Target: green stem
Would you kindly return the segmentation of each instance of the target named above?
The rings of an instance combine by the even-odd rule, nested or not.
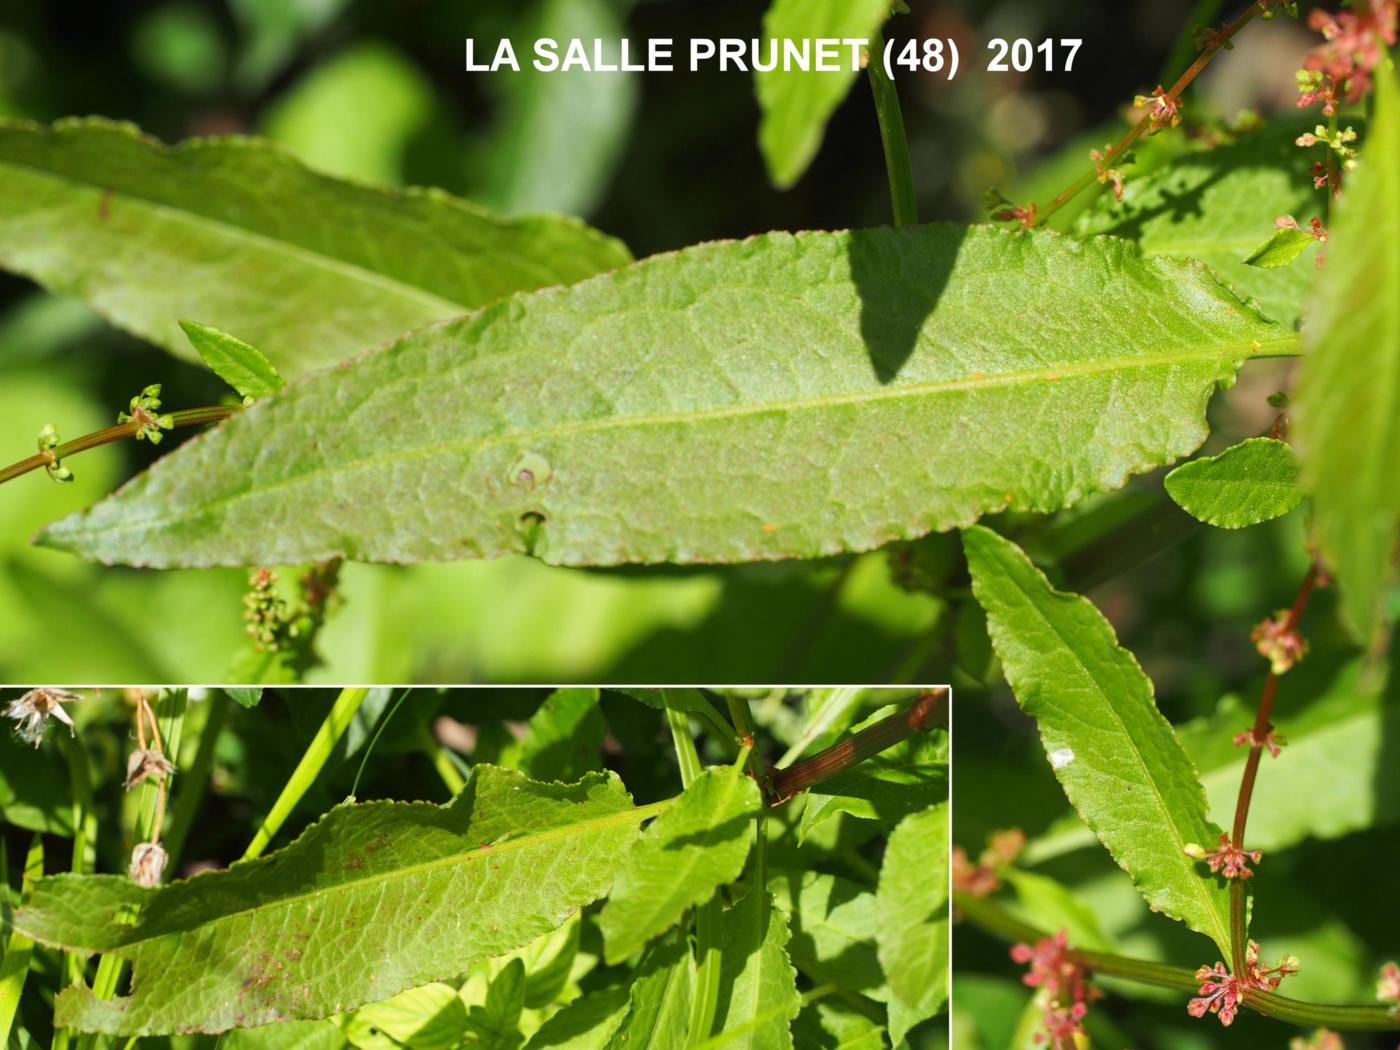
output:
[[[73,802],[73,821],[74,833],[71,869],[75,874],[91,873],[95,866],[97,825],[87,752],[80,739],[68,734],[59,733],[57,737],[68,764]],[[63,986],[84,982],[85,959],[80,953],[64,952],[60,980]],[[72,1036],[71,1028],[57,1028],[54,1033],[52,1050],[67,1050]]]
[[[1266,992],[1252,990],[1245,993],[1244,1004],[1260,1014],[1302,1026],[1355,1030],[1400,1030],[1400,1019],[1383,1007],[1359,1006],[1338,1006],[1308,1003]],[[1066,954],[1070,960],[1096,972],[1160,987],[1196,994],[1200,988],[1193,971],[1186,968],[1103,953],[1071,949]],[[954,890],[953,905],[957,912],[986,931],[1009,941],[1033,944],[1048,936],[1045,932],[1012,916],[991,900],[970,895],[964,891]]]
[[[31,939],[17,932],[10,932],[10,889],[3,840],[0,841],[0,942],[4,949],[0,953],[0,1047],[8,1047],[10,1032],[28,974],[34,943]],[[28,849],[19,898],[21,905],[25,902],[34,882],[43,876],[43,835],[35,834]]]
[[[367,688],[342,690],[325,720],[311,741],[269,813],[243,855],[244,860],[260,856],[294,808],[314,782],[369,692]]]
[[[178,870],[178,863],[194,819],[205,796],[212,771],[216,747],[231,701],[223,691],[216,691],[208,698],[206,715],[200,734],[199,742],[195,757],[188,771],[182,771],[180,787],[164,841],[171,869]]]
[[[708,1038],[714,1023],[720,989],[721,900],[717,894],[695,910],[694,921],[697,957],[696,988],[690,1012],[687,1047],[696,1047]],[[704,770],[691,733],[688,713],[677,706],[671,692],[663,689],[661,693],[665,707],[666,720],[671,733],[680,770],[683,788],[688,789]]]
[[[815,695],[818,707],[814,712],[809,707],[808,720],[798,738],[777,761],[774,768],[783,769],[792,764],[815,739],[823,734],[852,711],[859,707],[867,691],[863,688],[847,687],[823,690],[812,690],[808,695],[809,703]]]
[[[881,135],[891,194],[894,226],[900,227],[918,224],[912,165],[896,84],[889,79],[883,67],[884,40],[881,32],[877,29],[872,37],[867,68]]]

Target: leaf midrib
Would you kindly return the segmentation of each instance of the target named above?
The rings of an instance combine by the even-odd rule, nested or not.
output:
[[[658,816],[674,803],[674,798],[659,802],[623,810],[548,829],[519,838],[510,838],[495,844],[483,844],[464,852],[411,865],[378,875],[363,876],[325,888],[276,898],[235,911],[227,912],[188,927],[170,928],[145,936],[132,937],[111,948],[91,950],[123,953],[135,946],[151,941],[186,933],[190,930],[224,923],[265,908],[289,906],[302,902],[358,889],[465,863],[467,858],[483,854],[494,856],[524,848],[542,845],[579,833],[603,830],[619,825],[642,821]],[[66,949],[83,950],[86,945],[60,945]],[[224,872],[210,872],[211,877]]]
[[[168,220],[196,228],[212,227],[228,239],[254,245],[275,255],[279,254],[371,286],[375,286],[414,301],[434,312],[435,316],[450,317],[468,313],[482,304],[478,303],[465,304],[442,298],[420,287],[397,280],[384,273],[243,227],[191,210],[184,210],[126,190],[120,200],[151,210]],[[36,177],[96,192],[104,189],[99,184],[55,173],[43,168],[7,160],[0,163],[0,169],[12,168]]]
[[[1138,764],[1157,801],[1158,806],[1167,816],[1166,822],[1175,837],[1178,855],[1185,856],[1181,851],[1187,843],[1174,818],[1172,810],[1163,796],[1155,778],[1151,774],[1136,742],[1126,723],[1095,675],[1080,657],[1077,650],[1053,621],[1044,615],[1039,606],[1032,599],[1032,606],[1037,614],[1058,638],[1090,680],[1125,736],[1133,744],[1128,750]],[[1222,919],[1217,913],[1211,897],[1204,892],[1204,880],[1188,869],[1188,875],[1195,892],[1217,929],[1210,936],[1223,951],[1229,951],[1230,937]],[[1132,661],[1139,674],[1145,675],[1130,654],[1115,642],[1114,647]],[[1149,716],[1163,717],[1153,701]],[[1075,594],[1075,602],[1087,605],[1088,600]],[[1202,805],[1209,805],[1202,785]],[[1203,820],[1208,822],[1208,817],[1203,814]],[[1190,761],[1183,748],[1183,755]]]
[[[225,505],[263,496],[329,476],[359,472],[393,462],[403,462],[455,452],[612,429],[657,426],[823,409],[902,399],[916,399],[952,392],[985,389],[1099,374],[1222,360],[1225,351],[1238,346],[1234,341],[1188,352],[1166,352],[1059,366],[1050,366],[992,375],[887,387],[871,390],[798,399],[728,405],[688,411],[614,416],[573,421],[527,431],[516,430],[398,450],[286,476],[270,483],[223,495],[170,515],[138,516],[126,513],[120,521],[103,523],[99,531],[105,535],[140,531],[157,525],[167,527]],[[1259,342],[1260,348],[1244,354],[1243,360],[1296,353],[1300,336],[1294,333]],[[74,527],[68,535],[80,534],[88,530]]]

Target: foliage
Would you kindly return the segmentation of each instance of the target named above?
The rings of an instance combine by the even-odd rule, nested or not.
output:
[[[858,1025],[875,1046],[937,1047],[947,980],[946,872],[947,694],[863,690],[856,712],[934,704],[934,722],[899,733],[941,740],[920,772],[945,792],[903,820],[836,816],[801,840],[796,803],[781,803],[766,787],[768,762],[797,743],[796,776],[812,755],[810,725],[832,701],[826,690],[776,691],[755,699],[695,691],[694,699],[732,711],[743,731],[718,712],[695,728],[625,694],[597,690],[461,691],[410,690],[392,705],[366,690],[268,692],[251,708],[220,692],[186,701],[185,692],[80,694],[69,702],[78,734],[51,723],[34,753],[45,765],[72,766],[92,821],[94,862],[58,875],[32,852],[23,895],[4,885],[11,946],[0,964],[0,996],[23,984],[17,1022],[28,1038],[109,1046],[117,1036],[212,1047],[219,1032],[238,1046],[450,1050],[456,1047],[835,1047],[838,1033]],[[882,905],[845,926],[850,944],[906,981],[908,1000],[868,990],[869,971],[835,982],[798,942],[827,921],[827,900],[781,889],[814,867],[840,872],[845,885]],[[129,720],[150,709],[175,768],[158,776],[154,826],[134,811],[121,783],[129,758],[155,742],[127,741]],[[172,853],[168,870],[147,886],[125,870],[133,842]],[[72,810],[73,796],[66,778],[41,790],[37,805]],[[6,822],[0,844],[24,844],[31,833]],[[558,733],[591,719],[603,730],[593,736]],[[603,733],[631,743],[605,760]],[[181,847],[174,835],[198,812]],[[70,972],[61,960],[97,959]],[[664,753],[669,723],[677,754]],[[796,1029],[822,1033],[795,1043]]]

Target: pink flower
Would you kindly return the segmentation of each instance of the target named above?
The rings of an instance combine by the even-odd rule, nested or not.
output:
[[[1220,874],[1227,878],[1249,879],[1254,873],[1247,865],[1246,861],[1257,863],[1261,860],[1262,852],[1257,850],[1246,850],[1234,846],[1227,834],[1221,833],[1220,838],[1220,846],[1213,850],[1207,850],[1195,843],[1188,843],[1183,849],[1184,854],[1195,860],[1204,860],[1208,862],[1211,872]]]
[[[1149,122],[1148,134],[1178,126],[1182,120],[1180,100],[1169,94],[1159,85],[1150,96],[1136,96],[1135,103],[1136,107],[1146,109]]]
[[[1261,738],[1252,726],[1251,728],[1234,736],[1233,741],[1237,746],[1246,745],[1252,747],[1267,748],[1273,758],[1277,758],[1280,754],[1281,748],[1287,744],[1286,739],[1271,727]]]
[[[1380,980],[1377,985],[1377,1000],[1395,1002],[1400,1007],[1400,967],[1394,962],[1388,962],[1382,967]]]
[[[1062,927],[1053,937],[1042,938],[1034,947],[1023,943],[1014,945],[1010,953],[1013,960],[1030,968],[1022,979],[1027,986],[1044,989],[1045,999],[1041,1031],[1036,1034],[1035,1041],[1040,1042],[1048,1038],[1052,1047],[1073,1046],[1073,1037],[1083,1033],[1082,1021],[1087,1012],[1087,1002],[1097,997],[1097,990],[1087,984],[1088,971],[1070,958],[1066,932]]]
[[[1210,1013],[1218,1016],[1223,1026],[1228,1026],[1233,1022],[1240,1004],[1249,990],[1274,991],[1285,976],[1299,972],[1300,965],[1296,957],[1286,955],[1275,967],[1261,967],[1258,960],[1259,944],[1250,940],[1247,948],[1245,969],[1243,975],[1232,975],[1221,961],[1210,967],[1202,966],[1194,975],[1200,984],[1198,997],[1190,999],[1187,1008],[1192,1017],[1201,1018]]]
[[[1290,610],[1282,610],[1273,618],[1264,620],[1254,628],[1251,638],[1260,654],[1269,660],[1272,673],[1278,676],[1286,673],[1304,657],[1308,650],[1308,644],[1297,630]]]

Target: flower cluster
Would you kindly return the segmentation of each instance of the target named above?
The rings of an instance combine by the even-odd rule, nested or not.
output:
[[[16,719],[18,723],[15,729],[21,740],[38,748],[42,740],[47,720],[51,717],[69,727],[71,732],[75,732],[73,721],[61,705],[80,699],[76,694],[57,688],[39,688],[30,691],[8,704],[3,713],[5,717]]]
[[[1380,979],[1377,984],[1377,999],[1383,1002],[1389,1002],[1394,1004],[1393,1011],[1400,1017],[1400,967],[1394,961],[1386,963],[1382,968]]]
[[[1194,976],[1200,985],[1197,997],[1190,1000],[1187,1008],[1192,1017],[1201,1018],[1208,1013],[1217,1015],[1222,1025],[1227,1027],[1232,1023],[1247,992],[1251,990],[1274,991],[1285,977],[1300,971],[1300,961],[1294,956],[1285,956],[1275,967],[1262,967],[1259,963],[1259,944],[1249,940],[1246,956],[1246,964],[1242,975],[1233,975],[1221,961],[1210,967],[1201,966]]]
[[[249,590],[243,597],[245,608],[243,618],[246,624],[245,631],[254,641],[259,651],[277,651],[282,647],[289,617],[287,602],[274,590],[278,575],[265,567],[253,571],[249,578]]]
[[[1286,746],[1287,742],[1285,738],[1271,727],[1262,736],[1252,727],[1247,730],[1236,735],[1233,739],[1237,746],[1247,745],[1251,747],[1267,748],[1273,758],[1278,758],[1282,747]]]
[[[1000,888],[1000,872],[1014,861],[1024,847],[1026,839],[1020,828],[995,831],[989,838],[987,848],[982,852],[976,865],[972,864],[962,847],[953,847],[951,855],[952,881],[954,888],[977,897],[986,897]]]
[[[1052,937],[1043,938],[1034,946],[1018,942],[1009,952],[1015,962],[1030,967],[1022,979],[1027,986],[1042,989],[1045,995],[1041,1033],[1037,1034],[1037,1042],[1048,1038],[1051,1047],[1072,1046],[1074,1037],[1083,1034],[1082,1020],[1087,1012],[1087,1003],[1098,997],[1098,991],[1089,984],[1086,968],[1070,959],[1066,931],[1062,928]]]
[[[1107,144],[1103,151],[1096,149],[1090,150],[1090,156],[1094,163],[1099,184],[1110,184],[1116,201],[1122,202],[1124,189],[1124,173],[1119,169],[1109,166],[1113,158],[1113,148],[1112,144]]]
[[[1209,851],[1196,843],[1188,843],[1183,849],[1183,853],[1194,860],[1208,862],[1211,872],[1220,874],[1227,879],[1233,878],[1246,879],[1252,877],[1253,871],[1247,866],[1246,861],[1257,863],[1261,860],[1262,854],[1260,850],[1246,850],[1234,846],[1227,834],[1221,833],[1220,838],[1220,847]]]
[[[159,383],[146,386],[141,393],[131,398],[127,412],[118,413],[118,424],[124,424],[134,422],[138,425],[134,436],[139,440],[148,440],[153,444],[160,444],[164,431],[172,429],[174,425],[173,417],[167,414],[160,414],[161,401],[160,396],[162,388]]]
[[[1135,98],[1135,107],[1146,110],[1149,123],[1147,133],[1151,134],[1178,126],[1182,119],[1180,100],[1166,91],[1159,85],[1151,95],[1145,96],[1140,95]]]
[[[59,483],[71,482],[74,476],[70,470],[61,464],[57,451],[61,443],[61,439],[55,425],[48,422],[39,432],[37,446],[39,452],[45,461],[45,469],[51,479]]]
[[[1293,668],[1308,653],[1308,644],[1298,631],[1290,610],[1280,610],[1275,617],[1264,620],[1253,629],[1251,637],[1259,654],[1269,660],[1272,673],[1280,676]]]
[[[1300,108],[1322,102],[1324,115],[1334,116],[1339,102],[1354,104],[1370,93],[1373,85],[1373,73],[1385,54],[1382,45],[1393,47],[1397,41],[1397,12],[1400,8],[1400,0],[1358,0],[1353,10],[1333,14],[1316,9],[1309,16],[1309,26],[1323,35],[1324,41],[1309,54],[1299,75]]]

